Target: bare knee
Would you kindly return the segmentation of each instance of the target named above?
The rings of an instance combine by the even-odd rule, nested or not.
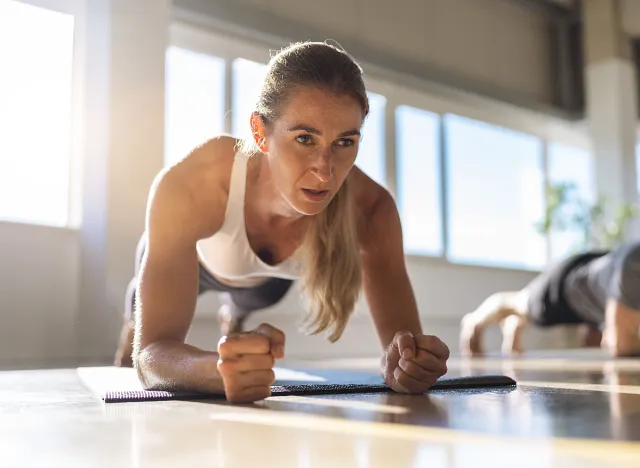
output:
[[[505,292],[500,292],[490,295],[477,310],[493,316],[499,320],[513,314],[523,317],[526,317],[526,302],[522,291],[507,291]]]
[[[616,357],[631,356],[636,356],[640,355],[640,310],[632,309],[624,304],[614,300],[610,300],[607,305],[605,316],[605,338],[603,342],[606,348],[612,356]]]
[[[622,345],[619,343],[607,346],[607,349],[611,357],[621,358],[624,357],[636,357],[640,356],[640,349],[636,346],[632,346],[628,344]]]
[[[626,305],[635,309],[640,309],[640,243],[636,243],[622,248],[621,255],[618,261],[615,277],[616,290],[612,293],[618,300],[622,300]]]

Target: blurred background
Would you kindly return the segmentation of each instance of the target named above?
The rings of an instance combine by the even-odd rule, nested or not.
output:
[[[150,184],[159,170],[187,154],[196,145],[221,131],[244,137],[249,132],[248,120],[271,52],[298,40],[332,40],[346,49],[363,66],[372,105],[356,164],[395,195],[403,221],[407,263],[419,304],[425,333],[438,335],[456,351],[460,318],[494,291],[519,289],[551,262],[581,248],[610,246],[634,236],[639,182],[637,167],[640,2],[632,0],[0,0],[0,368],[48,367],[112,362],[122,318],[125,289],[133,274],[135,246],[144,227],[144,214]],[[297,330],[303,311],[295,289],[278,306],[253,316],[250,326],[266,320],[287,332],[289,358],[371,357],[380,355],[379,343],[363,302],[341,341],[331,346],[323,337],[307,338]],[[213,294],[200,300],[188,341],[214,350],[219,337],[216,320],[217,300]],[[573,329],[557,328],[548,333],[528,329],[524,342],[528,349],[569,347],[576,343]],[[486,336],[489,350],[499,349],[498,330]]]

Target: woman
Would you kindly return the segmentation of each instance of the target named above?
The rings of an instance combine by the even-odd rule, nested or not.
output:
[[[571,255],[552,265],[524,288],[519,291],[495,293],[482,302],[476,310],[463,318],[460,333],[460,345],[462,354],[476,356],[483,354],[482,337],[484,329],[491,324],[501,324],[503,336],[502,353],[513,354],[523,352],[522,333],[528,324],[543,328],[559,325],[578,325],[580,330],[582,345],[586,347],[602,347],[613,357],[640,356],[640,242],[632,242],[621,245],[610,251],[591,251]]]
[[[226,292],[228,310],[240,323],[247,313],[279,302],[293,280],[299,280],[310,309],[309,324],[314,333],[329,332],[331,342],[340,338],[363,288],[384,350],[380,370],[389,386],[398,392],[423,393],[445,372],[450,350],[437,337],[422,335],[417,307],[404,263],[401,227],[397,210],[391,195],[355,167],[361,128],[370,109],[360,67],[344,52],[325,43],[294,43],[273,57],[250,123],[254,141],[244,143],[225,136],[211,140],[156,178],[150,193],[146,221],[146,237],[139,273],[134,281],[137,302],[133,361],[144,388],[221,392],[232,402],[250,402],[268,397],[274,378],[274,359],[284,358],[284,333],[266,324],[249,333],[236,333],[233,324],[219,343],[217,353],[201,350],[184,343],[194,312],[198,293],[210,289]]]

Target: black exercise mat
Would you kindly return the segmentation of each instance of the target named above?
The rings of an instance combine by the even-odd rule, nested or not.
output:
[[[385,383],[336,383],[320,384],[315,383],[311,384],[274,385],[271,387],[273,396],[304,395],[340,394],[349,393],[376,393],[393,391]],[[107,391],[103,397],[104,403],[113,403],[172,400],[217,400],[226,398],[223,394],[137,390],[127,391]],[[430,391],[436,390],[501,387],[516,385],[516,381],[507,376],[499,375],[485,375],[483,376],[476,376],[449,378],[443,378],[439,380],[431,387]]]

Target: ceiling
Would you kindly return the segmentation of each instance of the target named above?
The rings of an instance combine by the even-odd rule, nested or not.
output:
[[[523,6],[543,14],[549,18],[558,19],[568,19],[575,18],[576,12],[576,8],[579,4],[579,0],[509,0]]]
[[[573,1],[575,0],[540,0],[547,3],[552,3],[569,8],[571,8],[575,2]]]
[[[572,10],[575,6],[577,0],[533,0],[533,2],[537,2],[542,4],[546,4],[549,6],[568,10]]]

